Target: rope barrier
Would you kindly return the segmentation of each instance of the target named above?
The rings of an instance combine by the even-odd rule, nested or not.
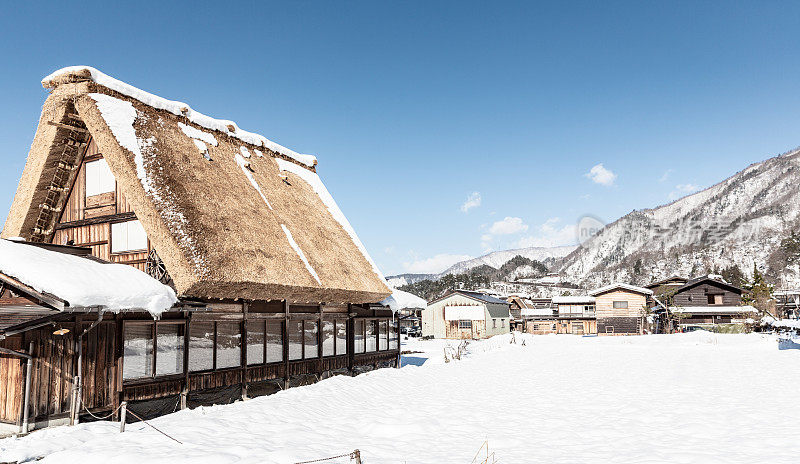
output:
[[[357,449],[352,452],[330,457],[322,458],[314,460],[304,461],[298,462],[294,464],[307,464],[326,461],[340,458],[349,456],[350,460],[357,459],[357,463],[360,463],[360,451]]]
[[[131,410],[126,410],[128,411],[126,412],[131,414],[136,418],[147,425],[163,435],[180,444],[184,444],[182,442],[167,434],[149,423]]]
[[[85,412],[89,414],[92,417],[98,420],[105,420],[111,417],[118,411],[121,409],[122,405],[118,406],[115,410],[111,411],[108,415],[104,416],[97,416],[94,414],[86,407],[84,402],[80,399],[81,406]]]

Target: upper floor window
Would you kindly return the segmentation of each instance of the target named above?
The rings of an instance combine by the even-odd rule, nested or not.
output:
[[[89,197],[115,191],[115,179],[105,159],[98,160],[85,163],[86,189],[86,197]]]
[[[613,308],[616,309],[628,309],[628,302],[626,301],[613,301]]]
[[[722,305],[723,303],[723,295],[721,294],[709,294],[707,295],[708,299],[708,304],[711,305]]]
[[[139,220],[130,221],[111,224],[111,253],[123,253],[133,251],[147,250],[147,236]]]

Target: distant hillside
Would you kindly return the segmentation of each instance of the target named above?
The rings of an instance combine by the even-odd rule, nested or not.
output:
[[[438,280],[447,275],[463,274],[475,268],[482,266],[488,266],[495,269],[499,269],[513,258],[519,256],[535,261],[541,262],[549,267],[555,266],[557,261],[576,249],[576,246],[563,246],[559,247],[533,247],[499,251],[494,252],[475,258],[459,262],[439,274],[402,274],[386,277],[389,284],[396,287],[412,284],[425,280]],[[512,278],[525,277],[527,269],[521,268],[517,274],[511,276]]]
[[[561,272],[564,278],[590,287],[613,281],[644,283],[676,274],[689,276],[714,270],[737,268],[749,276],[755,264],[778,285],[800,285],[800,270],[792,251],[791,232],[800,230],[800,150],[792,151],[753,165],[714,186],[661,207],[633,212],[606,226],[592,239],[567,256],[563,261]]]

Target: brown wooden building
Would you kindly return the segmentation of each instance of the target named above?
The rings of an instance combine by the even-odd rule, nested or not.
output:
[[[70,416],[114,412],[123,400],[138,416],[149,417],[193,405],[223,403],[314,381],[335,374],[354,374],[377,367],[398,365],[399,332],[391,311],[378,303],[392,292],[317,175],[315,158],[295,153],[256,134],[243,131],[232,122],[209,118],[178,102],[161,99],[88,68],[70,68],[47,77],[42,84],[50,90],[17,192],[1,237],[21,237],[30,243],[62,245],[47,252],[131,265],[174,289],[179,301],[157,319],[140,308],[72,307],[65,298],[38,292],[18,276],[6,275],[0,318],[0,423],[20,425],[23,420],[26,376],[31,376],[28,406],[31,423],[65,422]],[[76,407],[72,392],[80,392]]]
[[[597,335],[642,335],[645,330],[647,301],[653,294],[652,290],[645,288],[623,283],[616,283],[593,290],[588,293],[596,299]]]

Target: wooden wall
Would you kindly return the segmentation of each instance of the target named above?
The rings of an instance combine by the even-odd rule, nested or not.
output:
[[[716,285],[712,282],[706,282],[693,287],[679,293],[676,293],[673,300],[674,306],[708,306],[708,294],[722,294],[722,305],[727,306],[739,306],[741,303],[741,294],[732,291],[728,288]]]
[[[23,398],[24,380],[24,359],[19,357],[0,353],[0,397],[0,421],[19,423],[21,407]],[[0,341],[0,346],[17,351],[22,351],[22,337],[18,335]]]
[[[645,295],[623,290],[617,290],[602,294],[595,297],[595,312],[597,319],[612,317],[642,317],[647,299]],[[612,306],[614,301],[626,301],[628,305],[627,309],[616,309]]]
[[[114,192],[86,197],[86,163],[100,159],[102,155],[94,141],[91,139],[74,184],[70,191],[61,217],[51,240],[55,244],[65,244],[72,240],[75,246],[91,247],[93,256],[117,263],[128,264],[144,271],[147,257],[147,252],[111,254],[110,224],[117,221],[135,219],[134,213],[118,183]]]

